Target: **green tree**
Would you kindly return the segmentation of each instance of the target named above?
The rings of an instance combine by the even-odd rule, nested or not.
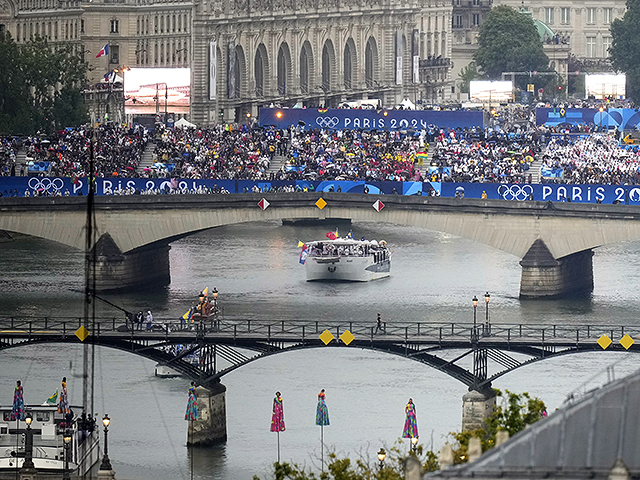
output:
[[[502,404],[496,407],[492,415],[485,420],[485,428],[469,431],[469,430],[452,434],[455,441],[454,450],[454,463],[465,463],[468,459],[468,453],[469,439],[474,438],[480,438],[483,452],[494,447],[496,443],[496,439],[498,431],[507,431],[510,437],[532,424],[541,419],[546,411],[546,407],[543,401],[536,397],[532,397],[527,393],[518,394],[505,390],[506,397],[498,390],[494,389],[497,396],[503,398]]]
[[[424,449],[422,445],[417,445],[415,451],[406,451],[406,444],[398,440],[394,446],[389,449],[383,468],[379,468],[376,460],[373,464],[363,459],[359,459],[354,462],[348,458],[338,458],[333,452],[329,456],[329,461],[326,471],[318,474],[308,471],[296,464],[282,463],[274,463],[274,480],[404,480],[404,461],[409,455],[417,458],[423,466],[423,473],[439,470],[439,464],[435,453]],[[253,476],[254,480],[259,480],[258,476]]]
[[[531,16],[523,14],[508,6],[501,5],[492,9],[486,20],[481,27],[478,38],[479,48],[474,57],[476,63],[479,69],[491,79],[501,79],[501,72],[528,71],[547,71],[549,60],[543,49],[543,45]]]
[[[612,65],[616,71],[625,72],[627,79],[627,88],[626,92],[627,96],[637,102],[640,101],[640,0],[627,0],[626,5],[627,9],[624,15],[621,19],[616,19],[611,25],[611,30],[612,41],[609,52]]]
[[[473,61],[466,65],[459,74],[459,78],[461,79],[460,90],[463,93],[470,93],[470,82],[474,80],[479,79],[481,76],[478,71],[477,64]]]
[[[0,131],[6,133],[19,133],[30,134],[38,131],[47,132],[66,126],[77,126],[87,121],[86,109],[83,102],[81,90],[86,80],[88,65],[77,54],[74,46],[70,44],[59,44],[54,47],[42,38],[38,37],[18,46],[8,34],[0,34],[0,64],[5,68],[0,79]]]

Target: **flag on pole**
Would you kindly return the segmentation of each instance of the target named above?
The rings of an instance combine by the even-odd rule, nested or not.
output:
[[[301,248],[305,246],[305,244],[303,242],[299,241],[298,246],[298,248]]]
[[[57,404],[58,390],[56,390],[55,393],[48,398],[45,403],[48,405],[55,405]]]
[[[300,256],[299,263],[303,265],[305,264],[308,253],[307,247],[306,245],[302,247],[302,250]]]
[[[193,307],[191,307],[188,312],[185,313],[182,317],[183,320],[187,321],[192,319],[193,315]]]
[[[204,287],[206,288],[202,291],[202,295],[207,296],[208,296],[208,287]]]
[[[104,75],[104,78],[105,82],[109,82],[115,77],[115,73],[112,71],[110,71]]]
[[[105,56],[109,54],[109,44],[107,43],[98,53],[96,56],[96,58],[101,58],[99,57]]]
[[[326,233],[326,237],[330,239],[331,240],[335,240],[337,237],[336,232],[331,231],[331,232]]]
[[[353,239],[353,232],[351,229],[350,231],[347,235],[346,238],[349,239]]]

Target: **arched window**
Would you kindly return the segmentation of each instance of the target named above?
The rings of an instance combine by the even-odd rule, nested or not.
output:
[[[322,53],[322,88],[325,93],[329,91],[331,87],[331,56],[329,47],[327,43],[325,43]]]
[[[254,65],[255,74],[256,92],[257,96],[261,97],[264,96],[264,89],[265,67],[265,63],[262,52],[259,48],[256,53]]]
[[[365,49],[365,84],[367,88],[373,88],[374,84],[374,54],[372,40],[371,38],[367,43]]]
[[[343,60],[344,84],[344,89],[353,89],[353,76],[354,52],[350,41],[345,46]]]
[[[283,44],[279,49],[278,53],[277,62],[277,76],[278,94],[286,96],[287,92],[287,61],[285,48]]]
[[[309,83],[310,61],[310,52],[308,51],[307,44],[304,44],[300,54],[300,87],[302,93],[309,93]]]

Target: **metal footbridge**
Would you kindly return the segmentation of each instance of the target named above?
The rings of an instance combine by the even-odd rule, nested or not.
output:
[[[179,322],[155,323],[150,330],[122,319],[97,319],[93,322],[75,318],[14,318],[0,318],[0,350],[38,343],[90,343],[131,352],[168,366],[205,386],[217,383],[222,376],[244,365],[269,355],[301,349],[334,347],[369,349],[405,357],[431,366],[457,379],[472,389],[480,391],[489,389],[493,380],[524,365],[560,355],[593,351],[621,351],[640,352],[640,344],[635,342],[640,334],[640,326],[466,323],[402,322],[385,323],[377,329],[375,323],[339,321],[237,320],[215,319],[190,323]]]

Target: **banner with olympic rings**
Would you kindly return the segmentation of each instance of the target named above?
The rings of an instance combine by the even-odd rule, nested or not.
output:
[[[417,131],[428,129],[430,125],[440,128],[475,127],[484,127],[484,113],[480,111],[389,110],[349,109],[291,109],[261,108],[259,115],[259,125],[268,126],[273,125],[279,128],[286,128],[291,125],[332,130],[340,129],[385,130],[412,130]]]
[[[199,193],[210,190],[221,193],[240,194],[258,190],[265,193],[286,187],[290,191],[301,191],[363,193],[382,195],[435,195],[444,197],[483,198],[510,201],[541,201],[640,205],[640,185],[601,185],[466,183],[367,181],[270,181],[191,179],[152,179],[96,178],[96,195],[115,195],[126,190],[140,193],[151,190],[158,194],[177,193]],[[88,194],[88,182],[87,178],[45,177],[0,177],[0,197],[75,196]]]

